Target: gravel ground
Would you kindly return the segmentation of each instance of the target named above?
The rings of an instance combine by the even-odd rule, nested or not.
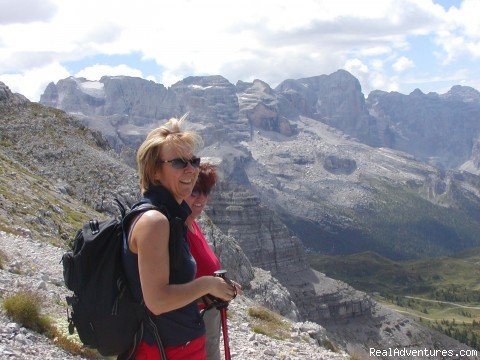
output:
[[[0,231],[0,249],[6,256],[4,263],[4,269],[0,271],[0,294],[2,298],[21,290],[32,290],[39,294],[42,301],[42,310],[54,319],[66,332],[66,309],[64,299],[69,292],[63,285],[62,267],[60,261],[63,250],[57,247],[26,237],[22,237],[9,234]],[[230,346],[232,358],[241,359],[330,359],[334,360],[347,358],[346,354],[333,353],[318,345],[316,335],[323,333],[317,324],[306,322],[290,322],[290,333],[286,340],[278,340],[253,332],[251,326],[251,320],[247,314],[249,308],[257,305],[250,299],[245,297],[239,297],[230,304],[229,325]],[[1,309],[0,314],[0,359],[81,359],[81,357],[69,354],[55,346],[50,340],[43,336],[24,328],[10,320]]]

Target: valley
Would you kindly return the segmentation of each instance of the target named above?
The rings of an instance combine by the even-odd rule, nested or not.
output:
[[[311,253],[306,255],[313,268],[324,273],[328,276],[345,281],[356,288],[368,292],[379,302],[398,312],[412,317],[423,324],[446,334],[477,349],[480,347],[480,268],[480,249],[476,248],[449,257],[435,258],[425,258],[420,260],[400,261],[393,261],[372,252],[367,252],[343,256],[327,256]]]

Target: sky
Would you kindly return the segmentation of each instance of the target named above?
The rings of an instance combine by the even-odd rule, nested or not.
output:
[[[365,97],[373,90],[397,91],[406,95],[418,88],[424,92],[446,93],[453,85],[471,86],[480,91],[480,0],[296,0],[195,0],[0,0],[0,79],[13,91],[23,94],[32,101],[38,101],[48,83],[72,76],[98,80],[104,75],[123,75],[140,77],[170,86],[188,76],[222,75],[232,83],[261,79],[274,88],[284,80],[330,74],[339,69],[346,69],[359,80]]]

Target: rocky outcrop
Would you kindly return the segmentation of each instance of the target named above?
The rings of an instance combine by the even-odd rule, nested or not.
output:
[[[118,152],[125,146],[133,148],[137,148],[148,132],[172,117],[179,117],[189,112],[189,119],[204,140],[207,146],[217,141],[235,143],[249,138],[249,127],[247,121],[238,118],[238,103],[234,86],[221,76],[191,77],[183,80],[166,89],[163,85],[138,78],[123,76],[104,76],[98,81],[89,81],[83,78],[69,78],[59,81],[56,85],[52,83],[48,85],[40,100],[42,104],[55,107],[76,115],[82,122],[104,134]]]
[[[225,185],[215,192],[210,202],[210,207],[206,211],[214,223],[225,233],[235,238],[245,252],[251,263],[255,266],[271,271],[273,276],[282,273],[290,272],[294,273],[306,270],[308,267],[302,245],[298,238],[292,237],[277,216],[267,208],[261,205],[259,198],[246,189],[240,190],[234,190]]]
[[[28,99],[24,96],[20,94],[13,94],[8,86],[6,85],[2,82],[0,82],[0,102],[2,102],[2,107],[13,106],[21,105],[27,103],[28,103]]]
[[[474,140],[472,148],[471,155],[470,159],[468,160],[459,167],[460,170],[469,172],[469,173],[477,175],[480,175],[480,137],[475,140]]]
[[[315,272],[309,268],[303,248],[300,242],[297,238],[290,235],[288,230],[280,221],[275,214],[261,205],[259,199],[248,190],[228,189],[225,185],[220,191],[216,192],[210,202],[210,206],[206,211],[216,225],[225,233],[236,239],[253,265],[269,272],[287,288],[302,317],[309,320],[319,321],[327,319],[346,318],[367,314],[371,304],[367,297],[344,284],[327,278],[323,275]],[[288,299],[279,303],[288,303]],[[280,310],[287,315],[286,310]]]
[[[394,92],[388,93],[380,91],[374,91],[368,95],[367,105],[371,115],[380,121],[385,123],[391,138],[391,144],[387,146],[410,153],[420,160],[438,167],[447,168],[456,168],[471,158],[472,144],[480,133],[480,104],[478,91],[467,87],[456,86],[442,96],[435,93],[424,94],[418,89],[407,95]]]
[[[253,83],[248,83],[240,82],[236,85],[240,111],[240,116],[249,120],[251,126],[263,129],[269,131],[275,131],[287,136],[290,136],[296,133],[296,127],[287,119],[296,116],[295,110],[287,100],[282,96],[275,93],[268,84],[260,80],[254,80]]]
[[[377,146],[384,144],[385,140],[379,132],[380,127],[376,120],[368,114],[359,81],[345,70],[339,70],[331,74],[295,80],[286,80],[276,87],[275,91],[288,99],[301,115],[318,120],[339,129],[348,134],[370,145]]]
[[[342,254],[360,252],[369,249],[391,258],[411,258],[427,252],[447,255],[478,244],[476,230],[467,234],[464,230],[472,226],[480,231],[476,207],[480,202],[480,195],[473,180],[467,177],[460,177],[444,172],[415,160],[411,155],[386,148],[372,148],[354,141],[335,129],[315,120],[301,117],[297,122],[299,133],[293,137],[281,138],[259,130],[247,145],[252,157],[245,169],[255,193],[263,203],[280,216],[283,223],[300,238],[305,246],[312,251],[334,254]],[[432,229],[438,229],[435,244],[431,243]],[[409,236],[400,236],[401,231],[408,231]],[[419,224],[418,217],[424,219]]]
[[[141,123],[141,119],[149,122],[153,120],[164,119],[171,116],[178,110],[175,106],[175,100],[163,85],[138,78],[123,76],[110,77],[105,75],[98,81],[90,81],[84,78],[77,78],[71,77],[61,80],[56,84],[50,83],[41,97],[40,103],[74,113],[80,113],[86,116],[106,116],[123,115],[130,116],[133,123]]]
[[[448,92],[444,94],[440,95],[440,98],[450,101],[458,101],[466,103],[480,103],[480,92],[473,88],[468,86],[454,85]]]
[[[277,279],[273,277],[269,271],[254,267],[254,277],[250,284],[250,289],[248,289],[247,294],[258,303],[292,320],[297,321],[301,319],[300,313],[289,291]]]
[[[199,124],[198,130],[207,145],[217,142],[225,142],[231,144],[235,144],[249,138],[249,129],[248,122],[238,116],[239,109],[235,86],[222,76],[205,76],[203,77],[189,77],[174,84],[169,90],[175,93],[181,113],[189,113],[189,117],[190,121]]]
[[[0,101],[5,101],[11,96],[11,92],[8,86],[7,87],[4,83],[0,82]]]
[[[473,164],[476,168],[480,169],[480,137],[476,139],[472,148],[472,154],[471,159]]]
[[[340,158],[334,155],[329,155],[331,156],[327,156],[324,162],[324,168],[328,171],[334,174],[343,174],[348,175],[354,172],[356,168],[356,161],[352,159],[346,158]]]
[[[179,114],[180,110],[176,101],[174,93],[168,91],[163,85],[138,78],[123,76],[110,77],[105,75],[98,81],[89,81],[84,78],[77,78],[71,77],[61,80],[56,84],[50,82],[39,102],[47,106],[52,106],[74,114],[86,125],[103,133],[118,152],[125,146],[135,148],[141,143],[149,131],[174,115]]]
[[[198,221],[203,233],[209,244],[219,259],[222,265],[222,269],[227,270],[227,277],[228,277],[242,285],[243,288],[248,289],[252,280],[254,279],[254,270],[249,260],[235,239],[222,233],[218,227],[204,214],[203,214]]]

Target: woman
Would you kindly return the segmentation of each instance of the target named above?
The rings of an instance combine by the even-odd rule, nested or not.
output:
[[[187,229],[187,237],[191,252],[197,264],[197,272],[196,277],[211,275],[222,267],[220,262],[208,244],[199,226],[195,220],[202,213],[209,198],[209,195],[217,180],[216,167],[211,164],[206,163],[199,166],[200,170],[196,184],[191,194],[186,200],[192,212],[186,221]],[[204,313],[203,317],[206,329],[206,351],[208,360],[220,360],[220,351],[219,347],[220,337],[220,312],[214,308],[212,308]],[[198,306],[203,310],[206,306],[202,304]]]
[[[141,190],[144,200],[165,209],[167,216],[156,210],[146,211],[133,220],[129,228],[129,235],[125,243],[123,261],[127,279],[136,297],[143,300],[146,306],[151,312],[168,360],[189,359],[205,359],[205,328],[197,307],[196,300],[207,294],[229,301],[235,296],[235,289],[221,278],[210,276],[205,276],[195,279],[196,264],[189,251],[184,232],[184,222],[190,214],[190,209],[184,200],[190,195],[197,179],[200,160],[194,153],[199,142],[198,137],[193,133],[181,131],[180,124],[182,120],[172,119],[163,126],[150,132],[137,153],[137,159]],[[160,353],[152,334],[147,326],[134,359],[160,359]]]

